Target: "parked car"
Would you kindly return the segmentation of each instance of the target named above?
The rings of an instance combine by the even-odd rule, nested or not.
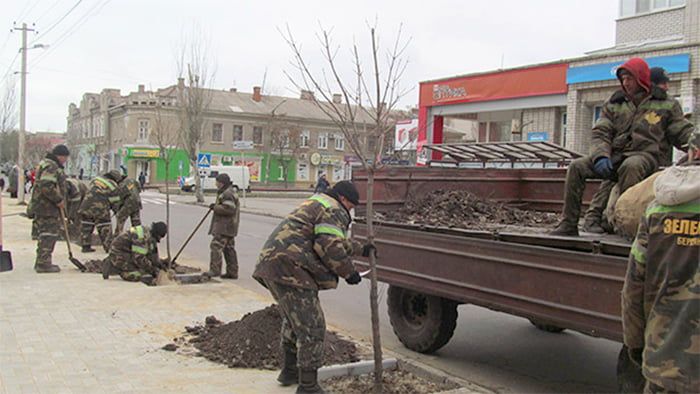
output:
[[[231,180],[233,186],[235,191],[243,190],[250,191],[250,172],[248,166],[213,166],[208,169],[201,169],[199,175],[202,181],[201,186],[203,190],[216,190],[215,177],[222,173],[228,174]],[[195,179],[193,175],[185,179],[181,189],[186,192],[190,192],[195,190]]]

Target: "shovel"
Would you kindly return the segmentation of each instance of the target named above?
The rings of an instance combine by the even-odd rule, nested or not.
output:
[[[60,210],[61,221],[63,225],[64,233],[67,245],[69,255],[69,259],[73,265],[75,265],[81,272],[85,272],[87,269],[78,259],[73,256],[71,246],[70,238],[67,226],[67,221],[66,223],[64,208],[61,207]]]
[[[191,239],[201,226],[213,209],[211,208],[210,207],[204,216],[197,225],[180,248],[173,259],[169,262],[169,268],[173,266],[172,265],[176,261],[179,256]]]

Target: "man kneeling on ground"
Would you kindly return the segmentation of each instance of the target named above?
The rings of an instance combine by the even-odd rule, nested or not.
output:
[[[167,259],[159,259],[157,244],[167,233],[167,225],[162,222],[155,222],[150,226],[135,226],[119,235],[112,241],[108,257],[103,260],[102,273],[104,279],[108,279],[110,274],[118,274],[123,280],[136,282],[140,281],[148,285],[154,285],[159,270],[167,265]]]

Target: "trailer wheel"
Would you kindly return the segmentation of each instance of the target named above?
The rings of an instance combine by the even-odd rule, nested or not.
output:
[[[402,343],[409,349],[422,353],[432,353],[447,344],[453,335],[458,314],[457,309],[458,303],[444,298],[424,294],[395,286],[389,286],[387,302],[390,321],[394,332]]]
[[[549,332],[552,333],[560,333],[562,332],[566,329],[564,328],[534,320],[530,319],[531,324],[532,324],[537,328],[543,331]]]
[[[624,345],[623,345],[618,357],[617,369],[616,373],[617,377],[618,392],[623,393],[642,393],[644,389],[645,379],[642,374],[641,368],[631,361],[628,352],[628,348]]]

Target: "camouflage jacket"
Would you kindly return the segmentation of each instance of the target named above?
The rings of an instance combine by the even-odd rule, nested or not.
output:
[[[638,106],[625,94],[616,93],[604,104],[601,115],[592,130],[591,157],[593,161],[601,157],[607,157],[611,159],[614,165],[618,165],[627,157],[635,155],[644,155],[656,161],[658,166],[667,163],[667,156],[671,145],[683,150],[687,150],[687,142],[694,129],[694,125],[684,118],[680,105],[676,100],[667,97],[666,93],[657,87],[653,87],[649,95],[641,101]]]
[[[114,238],[110,246],[110,258],[118,258],[125,261],[130,261],[142,271],[148,273],[153,274],[157,273],[157,267],[160,261],[156,241],[151,237],[150,228],[147,226],[133,226],[129,231],[123,232]]]
[[[60,213],[57,205],[64,200],[66,177],[62,167],[55,156],[48,154],[39,164],[36,174],[36,183],[32,192],[31,198],[28,209],[34,216],[43,217],[59,217]]]
[[[325,194],[316,194],[302,204],[285,218],[272,233],[264,245],[257,262],[253,277],[263,284],[263,280],[269,280],[285,285],[308,289],[329,289],[337,287],[338,277],[346,278],[356,271],[350,256],[361,253],[361,246],[347,238],[347,232],[351,219],[347,210],[335,199]]]
[[[109,211],[110,207],[116,211],[118,206],[120,205],[121,198],[119,194],[119,189],[117,183],[107,177],[98,176],[92,181],[89,189],[79,209],[80,213],[91,217],[96,216],[95,211]]]
[[[140,187],[136,179],[126,178],[119,184],[119,194],[121,197],[121,205],[118,209],[117,214],[121,216],[128,216],[143,209],[140,197]]]
[[[217,192],[216,202],[213,211],[213,215],[210,226],[209,234],[216,235],[236,236],[238,232],[240,216],[240,210],[239,201],[232,186],[230,185]]]
[[[662,205],[656,200],[650,204],[640,224],[637,236],[632,246],[627,273],[622,295],[622,311],[624,335],[624,343],[631,349],[643,349],[642,371],[647,380],[667,390],[682,392],[700,392],[700,185],[697,186],[696,199],[672,206]]]

